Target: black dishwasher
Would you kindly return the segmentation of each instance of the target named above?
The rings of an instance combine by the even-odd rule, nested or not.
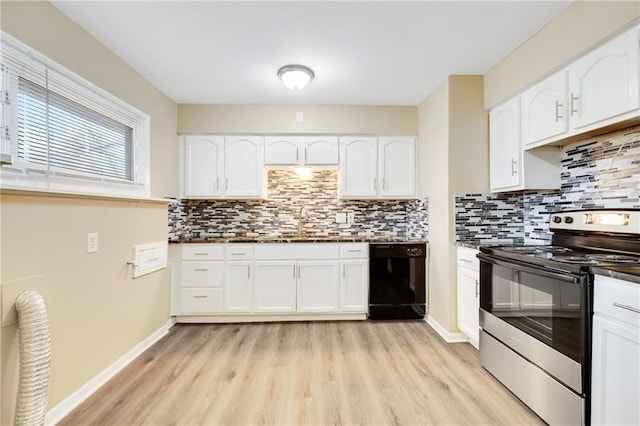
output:
[[[426,243],[371,243],[369,247],[370,262],[369,311],[369,319],[374,320],[403,319],[423,319],[426,311],[426,283],[425,279]]]

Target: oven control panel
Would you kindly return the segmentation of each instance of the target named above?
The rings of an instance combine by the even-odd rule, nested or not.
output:
[[[549,226],[551,230],[563,229],[567,230],[622,233],[633,234],[640,234],[640,209],[636,210],[590,210],[557,212],[551,214]]]

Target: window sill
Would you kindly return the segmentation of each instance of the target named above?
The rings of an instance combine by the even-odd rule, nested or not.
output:
[[[86,199],[93,199],[119,201],[124,201],[159,204],[166,204],[171,203],[172,199],[145,197],[141,196],[111,195],[99,194],[84,192],[62,191],[50,191],[39,189],[32,190],[21,188],[0,188],[0,195],[18,195],[25,196],[48,197]]]

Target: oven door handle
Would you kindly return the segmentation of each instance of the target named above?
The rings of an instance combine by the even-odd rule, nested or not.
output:
[[[533,274],[566,282],[570,282],[578,284],[582,281],[582,277],[571,274],[571,273],[559,270],[546,266],[542,266],[539,268],[534,268],[522,262],[516,260],[510,259],[507,261],[500,259],[481,253],[480,252],[477,256],[480,261],[504,267],[510,269]]]

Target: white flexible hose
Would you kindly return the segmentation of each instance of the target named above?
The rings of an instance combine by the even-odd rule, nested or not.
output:
[[[41,294],[34,290],[29,289],[22,292],[16,299],[15,305],[18,315],[19,347],[19,356],[20,364],[18,394],[16,404],[16,409],[14,422],[15,426],[31,426],[44,424],[48,395],[48,385],[50,373],[51,349],[51,333],[45,301]]]

